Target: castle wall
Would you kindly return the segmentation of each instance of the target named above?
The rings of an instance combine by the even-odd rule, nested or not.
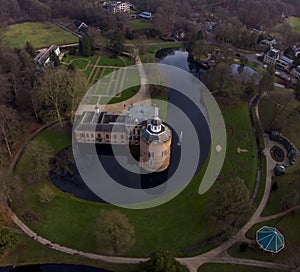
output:
[[[159,172],[164,170],[168,167],[170,162],[171,144],[171,138],[166,142],[162,143],[158,142],[153,142],[149,144],[142,140],[140,142],[140,166],[147,170],[151,172],[156,171],[154,172]]]

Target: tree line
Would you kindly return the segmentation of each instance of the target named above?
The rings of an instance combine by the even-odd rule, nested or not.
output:
[[[201,18],[209,17],[211,13],[216,14],[222,18],[227,18],[236,17],[242,25],[249,27],[259,27],[270,28],[281,19],[282,14],[295,15],[300,12],[300,3],[296,0],[287,1],[281,0],[277,1],[267,0],[241,0],[227,1],[227,5],[214,5],[215,1],[206,0],[196,1],[189,0],[185,1],[173,0],[157,0],[153,1],[143,0],[133,0],[132,2],[139,11],[147,10],[156,14],[153,19],[153,28],[159,32],[163,36],[173,32],[176,28],[182,28],[188,32],[193,30],[193,24],[187,20],[192,12],[198,12]],[[40,0],[2,0],[0,3],[0,24],[4,25],[26,21],[39,21],[64,17],[81,20],[92,26],[97,26],[105,33],[111,29],[119,28],[125,35],[128,31],[130,22],[127,14],[123,14],[116,16],[109,14],[105,8],[97,1],[89,0],[84,1],[68,0],[48,0],[44,1]]]

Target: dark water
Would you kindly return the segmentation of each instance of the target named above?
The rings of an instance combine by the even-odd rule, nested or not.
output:
[[[106,171],[116,182],[128,187],[138,189],[144,189],[153,188],[162,184],[172,176],[176,170],[181,156],[181,148],[178,144],[178,135],[173,131],[172,135],[171,156],[170,166],[164,171],[158,173],[142,174],[137,174],[130,172],[119,165],[119,163],[112,154],[111,146],[105,145],[97,145],[98,157]],[[201,169],[209,153],[210,141],[210,134],[208,126],[202,113],[194,103],[181,93],[175,90],[171,89],[168,93],[169,102],[181,109],[192,123],[197,133],[199,143],[201,152],[199,157],[198,166],[195,174]],[[51,171],[50,178],[53,184],[62,190],[82,199],[97,202],[105,202],[94,194],[86,185],[80,176],[73,161],[67,162],[67,167],[73,173],[61,173],[61,171]],[[159,62],[165,64],[172,65],[200,76],[203,70],[190,61],[188,54],[185,50],[179,49],[165,49],[158,52],[157,57],[160,57]],[[81,153],[89,153],[90,145],[88,144],[84,145],[82,144],[77,146]],[[170,116],[174,116],[169,107],[166,121],[167,125]],[[58,156],[61,161],[65,161],[63,151]],[[188,140],[188,133],[185,132],[184,139]],[[71,147],[69,151],[71,154]]]
[[[16,267],[0,267],[0,272],[110,272],[110,271],[98,268],[86,266],[77,265],[57,264],[43,264],[41,265],[32,265]]]

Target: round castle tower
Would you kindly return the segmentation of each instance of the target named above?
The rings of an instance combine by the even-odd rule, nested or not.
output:
[[[170,160],[170,150],[172,138],[171,130],[164,124],[162,122],[158,115],[158,109],[159,108],[155,107],[155,113],[153,118],[147,122],[147,124],[142,130],[140,142],[140,165],[145,169],[150,172],[159,172],[165,170],[169,166]]]

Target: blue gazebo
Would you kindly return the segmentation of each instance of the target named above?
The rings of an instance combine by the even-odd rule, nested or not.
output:
[[[283,236],[276,228],[272,227],[265,226],[261,228],[256,232],[256,242],[258,243],[259,247],[268,252],[277,253],[284,248],[285,245]]]

